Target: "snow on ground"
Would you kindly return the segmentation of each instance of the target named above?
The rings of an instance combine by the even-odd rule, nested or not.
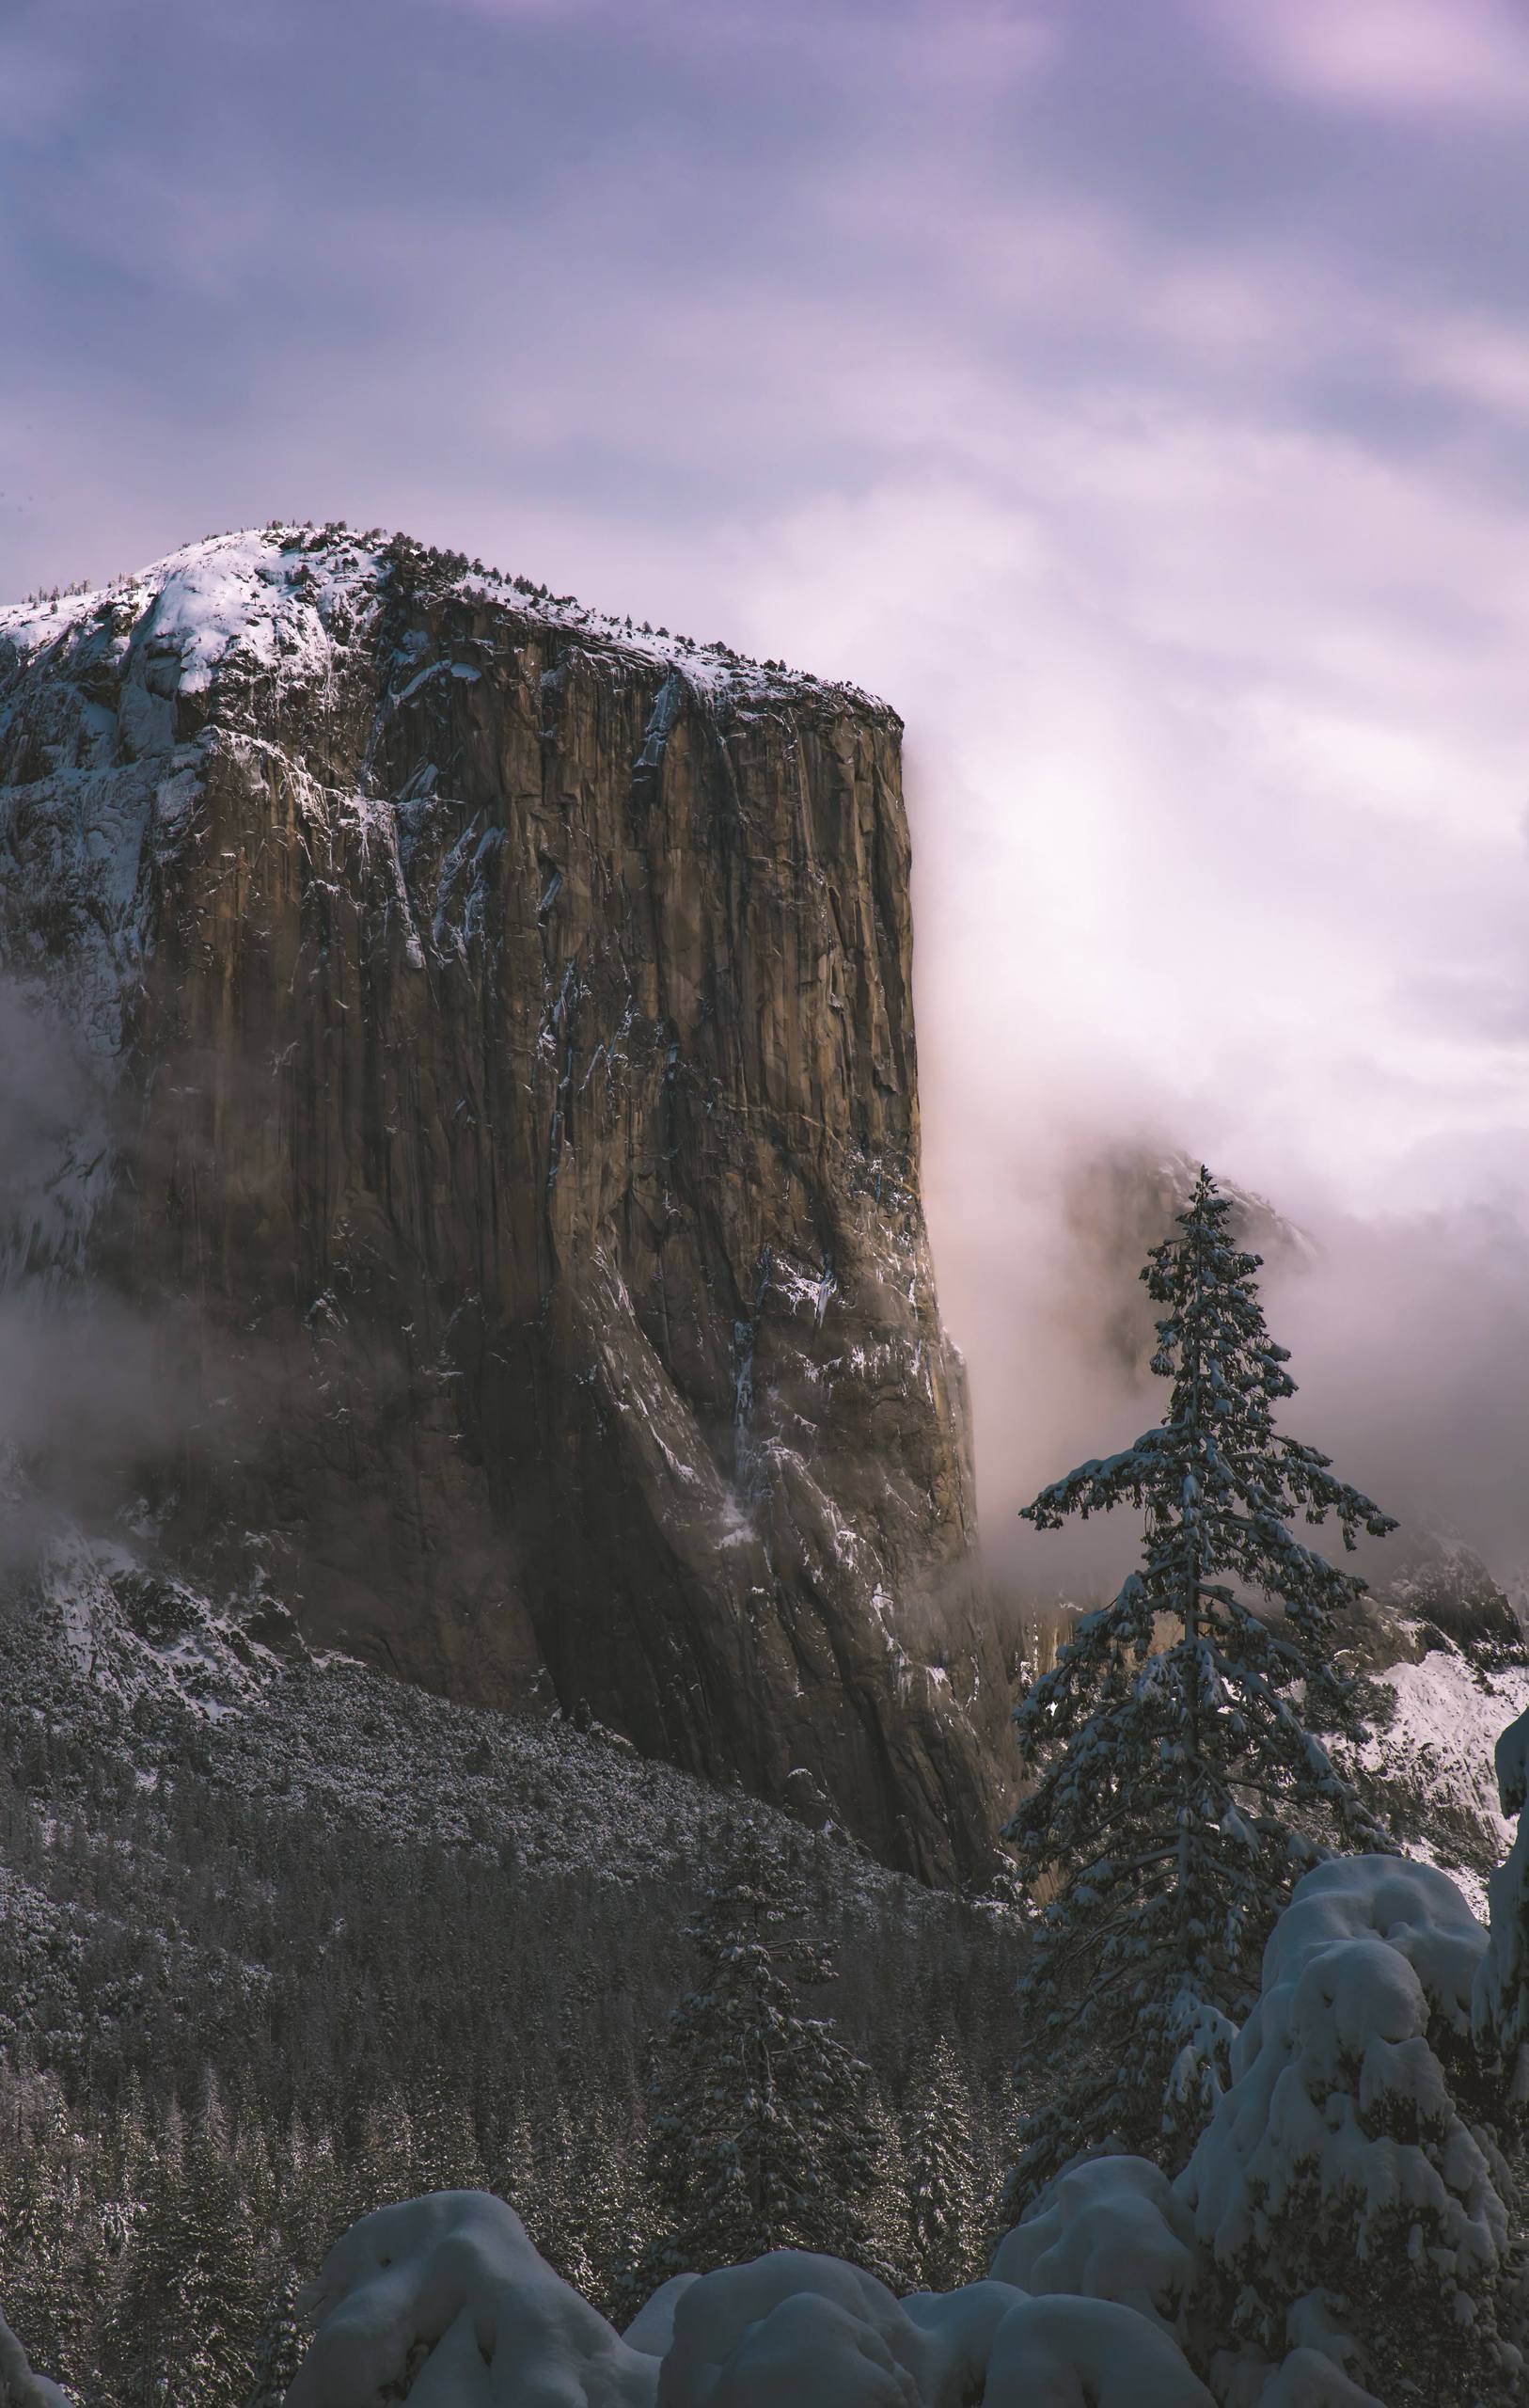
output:
[[[179,654],[181,691],[204,692],[229,657],[238,652],[265,671],[284,673],[294,684],[324,676],[331,662],[330,622],[340,603],[370,603],[379,568],[375,554],[339,543],[312,553],[293,547],[280,531],[268,531],[214,538],[187,547],[146,572],[141,582],[155,594],[148,624],[156,644],[167,644]]]
[[[42,648],[95,614],[109,600],[131,594],[139,581],[134,579],[109,589],[85,589],[51,599],[36,598],[17,604],[0,606],[0,637],[24,656]]]

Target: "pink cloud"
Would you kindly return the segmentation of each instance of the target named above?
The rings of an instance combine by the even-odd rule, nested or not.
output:
[[[1278,6],[1250,7],[1245,0],[1208,0],[1207,11],[1220,30],[1270,74],[1295,91],[1330,105],[1384,112],[1458,110],[1517,115],[1529,109],[1529,27],[1521,14],[1492,0],[1281,0]]]

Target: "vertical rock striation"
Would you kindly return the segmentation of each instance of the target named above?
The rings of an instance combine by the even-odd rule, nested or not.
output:
[[[895,715],[860,694],[608,622],[414,547],[330,530],[229,537],[193,547],[119,589],[0,615],[0,937],[12,983],[65,1010],[112,1076],[102,1144],[62,1132],[58,1159],[13,1210],[13,1251],[150,1306],[164,1377],[189,1400],[174,1459],[150,1483],[159,1553],[246,1579],[252,1558],[309,1634],[449,1694],[503,1706],[553,1696],[699,1772],[814,1809],[824,1796],[886,1860],[942,1879],[975,1869],[988,1846],[1005,1698],[971,1569],[974,1510],[961,1371],[940,1331],[919,1188],[907,848]]]

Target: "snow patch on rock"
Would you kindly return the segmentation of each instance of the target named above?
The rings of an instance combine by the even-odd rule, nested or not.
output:
[[[1395,1703],[1393,1717],[1366,1739],[1359,1760],[1364,1771],[1382,1778],[1388,1788],[1410,1791],[1417,1800],[1425,1835],[1407,1835],[1408,1853],[1426,1862],[1441,1863],[1466,1896],[1474,1914],[1485,1918],[1488,1894],[1481,1865],[1501,1860],[1512,1843],[1513,1825],[1500,1808],[1493,1765],[1496,1741],[1505,1722],[1529,1710],[1529,1664],[1489,1669],[1474,1665],[1455,1646],[1434,1647],[1418,1661],[1400,1660],[1378,1675],[1379,1684]]]
[[[223,533],[184,547],[130,578],[78,594],[0,608],[0,642],[24,658],[77,633],[108,612],[179,656],[181,691],[203,693],[229,663],[295,683],[321,681],[329,672],[338,627],[373,609],[386,568],[386,539],[376,530],[362,535],[337,524],[320,530],[292,524]],[[789,671],[781,662],[753,660],[722,644],[702,642],[602,612],[454,556],[422,554],[464,599],[518,610],[572,634],[584,636],[668,672],[640,765],[651,767],[679,715],[685,687],[702,697],[767,699],[809,686],[875,703],[856,687]],[[481,673],[471,662],[438,664],[422,674],[449,673],[470,680]]]

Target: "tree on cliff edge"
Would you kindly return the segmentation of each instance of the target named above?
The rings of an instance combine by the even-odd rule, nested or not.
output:
[[[1039,1530],[1124,1504],[1145,1510],[1143,1559],[1111,1605],[1088,1616],[1015,1713],[1023,1763],[1041,1776],[1007,1826],[1024,1870],[1055,1884],[1019,1993],[1032,2034],[1065,2040],[1059,2093],[1026,2123],[1009,2196],[1014,2210],[1079,2149],[1111,2140],[1171,2163],[1182,2162],[1224,2080],[1227,2047],[1257,1994],[1261,1949],[1296,1877],[1336,1846],[1389,1846],[1305,1721],[1358,1736],[1355,1697],[1332,1666],[1332,1618],[1366,1585],[1296,1540],[1289,1523],[1334,1517],[1348,1549],[1360,1526],[1376,1536],[1396,1527],[1370,1499],[1333,1478],[1326,1455],[1275,1431],[1272,1408],[1295,1392],[1285,1352],[1269,1339],[1254,1281],[1261,1258],[1237,1250],[1227,1232],[1232,1204],[1203,1168],[1175,1234],[1153,1249],[1141,1275],[1162,1313],[1151,1370],[1174,1383],[1164,1420],[1113,1458],[1083,1464],[1022,1510]]]

